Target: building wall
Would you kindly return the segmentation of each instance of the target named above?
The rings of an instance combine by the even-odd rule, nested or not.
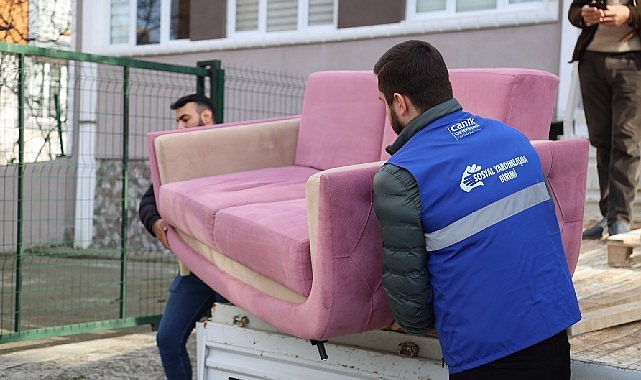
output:
[[[395,37],[319,43],[244,49],[206,51],[175,55],[134,55],[135,58],[185,65],[192,65],[201,60],[220,59],[224,65],[258,67],[270,70],[306,74],[321,70],[337,70],[346,69],[371,70],[378,58],[389,48],[399,42],[409,39],[418,39],[430,42],[440,50],[450,68],[479,67],[518,67],[540,69],[558,73],[560,44],[559,24],[550,23],[517,27],[489,29],[473,31],[407,35]]]
[[[570,57],[560,57],[562,29],[565,19],[563,2],[549,1],[535,11],[514,10],[510,13],[493,12],[459,13],[451,17],[435,15],[433,19],[417,20],[405,18],[406,0],[338,0],[336,4],[336,26],[330,29],[297,31],[289,33],[271,33],[233,34],[227,27],[228,10],[226,0],[191,0],[191,41],[170,41],[156,45],[110,45],[100,33],[82,33],[81,50],[101,54],[109,54],[165,62],[191,65],[200,60],[220,59],[224,65],[256,67],[286,72],[307,74],[313,71],[339,69],[370,69],[383,52],[396,43],[410,38],[426,40],[434,44],[443,54],[448,65],[453,68],[470,67],[521,67],[541,69],[558,74],[561,61],[566,62]],[[80,25],[87,30],[108,31],[110,27],[108,17],[96,18],[99,10],[109,12],[108,8],[95,9],[96,5],[85,4]]]
[[[93,53],[113,55],[185,65],[195,65],[198,61],[220,59],[224,65],[251,67],[305,75],[315,71],[349,69],[370,70],[379,57],[391,46],[406,39],[419,39],[429,41],[441,51],[450,68],[477,67],[519,67],[541,69],[562,76],[562,81],[566,81],[568,57],[561,57],[561,51],[567,54],[567,47],[562,49],[561,43],[566,21],[565,15],[567,4],[563,2],[548,1],[542,9],[530,12],[517,10],[509,14],[499,12],[459,13],[452,17],[434,16],[434,19],[416,20],[405,14],[407,0],[338,0],[336,4],[336,24],[334,28],[286,33],[261,33],[234,35],[226,21],[230,16],[226,0],[191,0],[190,41],[171,41],[155,45],[135,46],[110,45],[100,33],[85,33],[84,30],[108,31],[110,27],[108,18],[95,16],[110,10],[94,4],[84,4],[78,13],[82,17],[79,21],[80,50]],[[563,83],[561,87],[564,92],[567,84]]]

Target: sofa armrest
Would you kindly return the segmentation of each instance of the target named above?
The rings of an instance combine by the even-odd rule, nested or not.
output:
[[[306,185],[306,194],[309,226],[310,232],[310,252],[312,256],[312,265],[317,251],[328,243],[320,241],[336,233],[343,236],[343,243],[347,243],[348,236],[359,238],[362,233],[363,225],[373,211],[373,178],[385,161],[380,161],[333,168],[318,173],[310,177]],[[376,233],[380,243],[380,232]],[[378,230],[378,223],[375,218],[375,225]],[[350,235],[352,231],[357,233]]]
[[[349,318],[361,326],[362,331],[390,326],[393,318],[381,282],[381,262],[382,242],[379,225],[373,206],[373,178],[384,162],[380,161],[329,169],[315,174],[308,180],[306,188],[308,218],[310,233],[310,251],[314,281],[312,292],[315,297],[319,292],[323,303],[337,318]]]
[[[293,165],[296,150],[300,117],[292,117],[261,122],[225,124],[160,133],[150,134],[148,139],[153,182],[156,185],[234,172],[270,167]]]
[[[532,144],[538,153],[550,192],[555,204],[556,215],[558,220],[569,270],[573,273],[577,265],[581,242],[581,236],[583,227],[586,191],[587,168],[589,151],[589,145],[586,139],[573,138],[561,140],[533,140]]]

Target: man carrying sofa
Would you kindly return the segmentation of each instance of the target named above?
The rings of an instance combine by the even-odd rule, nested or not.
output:
[[[391,124],[398,137],[387,149],[392,156],[374,177],[374,203],[383,238],[383,285],[396,321],[391,327],[420,335],[435,327],[451,379],[570,379],[570,350],[566,329],[581,319],[578,303],[566,261],[553,203],[548,192],[538,156],[528,139],[516,130],[496,121],[465,112],[454,98],[445,63],[437,49],[424,41],[407,41],[391,47],[373,67],[378,79],[379,96],[385,103]]]
[[[169,289],[170,293],[158,329],[156,339],[164,371],[168,379],[192,380],[193,373],[186,347],[186,343],[198,320],[207,315],[215,302],[228,302],[192,273],[181,267]],[[182,129],[214,124],[215,120],[214,106],[209,98],[199,94],[190,94],[180,98],[169,107],[176,113],[177,128]],[[167,224],[160,216],[157,209],[153,187],[152,185],[144,194],[139,205],[139,217],[146,229],[162,243],[165,248],[170,249],[167,238]]]

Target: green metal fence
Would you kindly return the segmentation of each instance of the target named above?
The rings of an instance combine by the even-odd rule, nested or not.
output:
[[[177,269],[174,257],[145,231],[138,219],[137,212],[140,198],[149,185],[146,136],[151,131],[175,128],[175,120],[168,104],[185,94],[197,91],[211,96],[217,108],[217,121],[236,121],[300,113],[305,77],[238,67],[222,67],[219,61],[199,62],[196,68],[0,43],[0,343],[145,324],[157,324],[163,309],[168,286]]]

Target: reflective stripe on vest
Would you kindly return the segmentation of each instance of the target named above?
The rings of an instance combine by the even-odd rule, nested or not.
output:
[[[488,205],[452,223],[441,229],[425,234],[426,245],[427,251],[433,251],[443,249],[459,242],[487,228],[542,202],[546,201],[550,199],[547,187],[544,182],[539,182]]]

